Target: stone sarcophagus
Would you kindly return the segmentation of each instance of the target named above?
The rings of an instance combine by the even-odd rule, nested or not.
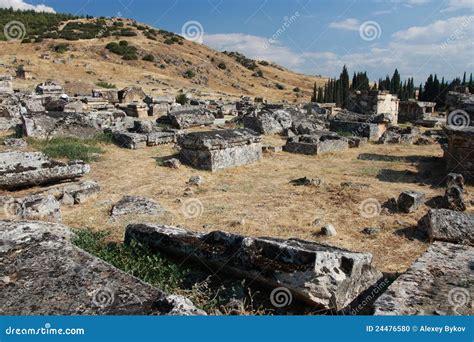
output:
[[[261,159],[262,155],[262,150],[261,139],[259,135],[251,130],[247,129],[231,129],[225,130],[202,132],[196,132],[185,135],[178,138],[178,143],[181,148],[180,155],[181,162],[199,169],[214,171],[236,166],[251,164]]]

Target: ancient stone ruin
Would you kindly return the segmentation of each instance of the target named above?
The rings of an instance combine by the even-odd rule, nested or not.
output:
[[[448,142],[442,146],[445,152],[444,157],[449,172],[454,172],[462,174],[467,182],[471,183],[474,182],[474,126],[465,127],[446,126],[444,130],[447,136]]]
[[[139,315],[205,315],[203,311],[198,309],[188,300],[179,296],[169,295],[97,258],[73,245],[70,241],[73,234],[66,226],[37,222],[18,221],[20,222],[0,221],[0,239],[3,243],[0,247],[0,265],[2,269],[2,277],[0,303],[0,314],[5,315]]]
[[[132,224],[126,227],[125,243],[130,243],[134,240],[156,251],[163,252],[186,259],[194,259],[216,270],[224,269],[234,276],[253,279],[271,288],[283,286],[291,290],[296,298],[327,310],[340,310],[346,307],[364,291],[376,283],[383,275],[371,266],[372,256],[368,253],[357,253],[342,249],[312,242],[294,239],[286,240],[270,238],[253,238],[217,231],[206,233],[194,233],[181,228],[160,225]]]
[[[47,156],[40,152],[2,152],[0,155],[0,189],[7,189],[7,190],[41,185],[79,178],[90,172],[90,166],[81,161],[61,162],[49,159]]]
[[[286,144],[282,149],[287,152],[304,154],[311,155],[319,155],[327,153],[342,151],[349,148],[348,140],[333,133],[329,132],[320,132],[319,134],[309,135],[303,135],[289,138]]]
[[[214,171],[236,166],[251,164],[256,162],[261,159],[262,155],[261,137],[253,131],[246,129],[225,130],[189,133],[178,138],[178,143],[180,147],[180,161],[199,169]]]
[[[347,102],[346,108],[350,111],[370,116],[376,116],[381,114],[385,114],[388,117],[391,124],[398,124],[398,119],[399,105],[400,101],[397,96],[385,91],[356,91],[350,94],[350,98]]]

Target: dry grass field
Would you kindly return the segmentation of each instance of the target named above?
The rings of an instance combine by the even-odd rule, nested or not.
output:
[[[414,226],[430,207],[424,206],[412,214],[391,213],[383,207],[379,215],[370,215],[370,204],[375,203],[380,205],[405,190],[425,191],[428,200],[444,194],[444,188],[440,182],[445,172],[441,158],[442,152],[438,145],[419,146],[407,145],[381,145],[369,144],[362,148],[316,157],[281,152],[264,154],[264,158],[257,164],[229,169],[214,173],[196,170],[186,166],[176,170],[160,166],[159,160],[177,153],[172,144],[132,151],[111,145],[104,145],[105,153],[99,161],[92,163],[92,171],[86,178],[100,182],[102,190],[97,198],[83,205],[62,208],[63,220],[66,225],[76,228],[87,228],[110,231],[112,239],[121,242],[126,224],[132,222],[154,222],[181,226],[198,231],[222,230],[252,236],[266,236],[312,240],[358,251],[372,252],[376,267],[385,272],[403,272],[427,247],[428,243],[419,237]],[[108,215],[112,205],[124,195],[138,195],[153,199],[167,209],[168,213],[160,217],[132,217],[111,221]],[[290,180],[304,176],[323,179],[323,184],[318,187],[295,186],[288,184]],[[321,227],[329,222],[337,228],[337,237],[323,237],[318,235]],[[195,174],[203,177],[204,182],[200,187],[186,185],[188,179]],[[265,145],[283,145],[284,141],[279,136],[265,136]],[[361,189],[342,187],[341,182],[367,183],[369,188]],[[366,227],[377,227],[382,230],[378,235],[367,236],[361,232]],[[18,196],[39,190],[30,189],[16,194]],[[188,217],[194,205],[196,217]],[[474,187],[467,187],[468,192],[473,194]]]

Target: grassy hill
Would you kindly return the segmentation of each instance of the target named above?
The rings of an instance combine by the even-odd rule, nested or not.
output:
[[[322,86],[327,79],[292,72],[268,61],[255,61],[235,52],[219,52],[204,45],[188,41],[182,37],[171,32],[150,27],[132,20],[121,18],[104,18],[76,17],[63,14],[37,13],[30,11],[19,12],[10,10],[0,10],[0,26],[15,20],[24,24],[25,33],[16,40],[3,40],[7,38],[0,35],[0,47],[2,51],[0,58],[0,74],[13,74],[19,65],[24,65],[35,76],[33,80],[16,80],[14,86],[18,88],[28,88],[45,79],[54,79],[63,82],[70,91],[85,91],[103,85],[121,87],[129,85],[140,85],[147,91],[158,95],[163,94],[176,95],[179,91],[189,92],[204,98],[251,96],[262,96],[272,101],[304,102],[309,99],[315,81]]]

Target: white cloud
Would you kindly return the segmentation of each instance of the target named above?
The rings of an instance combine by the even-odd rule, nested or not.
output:
[[[299,55],[293,52],[288,48],[282,45],[277,42],[264,37],[239,33],[232,33],[228,34],[204,34],[204,43],[218,50],[236,51],[242,53],[251,58],[255,59],[272,61],[279,64],[294,68],[301,64],[303,62],[303,58]]]
[[[342,21],[336,22],[331,22],[329,26],[331,28],[346,30],[354,31],[358,31],[360,26],[360,21],[354,18],[349,18]]]
[[[474,10],[474,2],[471,0],[449,0],[448,3],[448,7],[442,10],[441,12],[451,12],[456,11],[462,9],[469,9]]]
[[[10,8],[10,7],[16,10],[33,10],[37,12],[46,12],[55,13],[55,10],[51,7],[41,4],[37,5],[33,5],[29,4],[22,0],[0,0],[0,8]]]

